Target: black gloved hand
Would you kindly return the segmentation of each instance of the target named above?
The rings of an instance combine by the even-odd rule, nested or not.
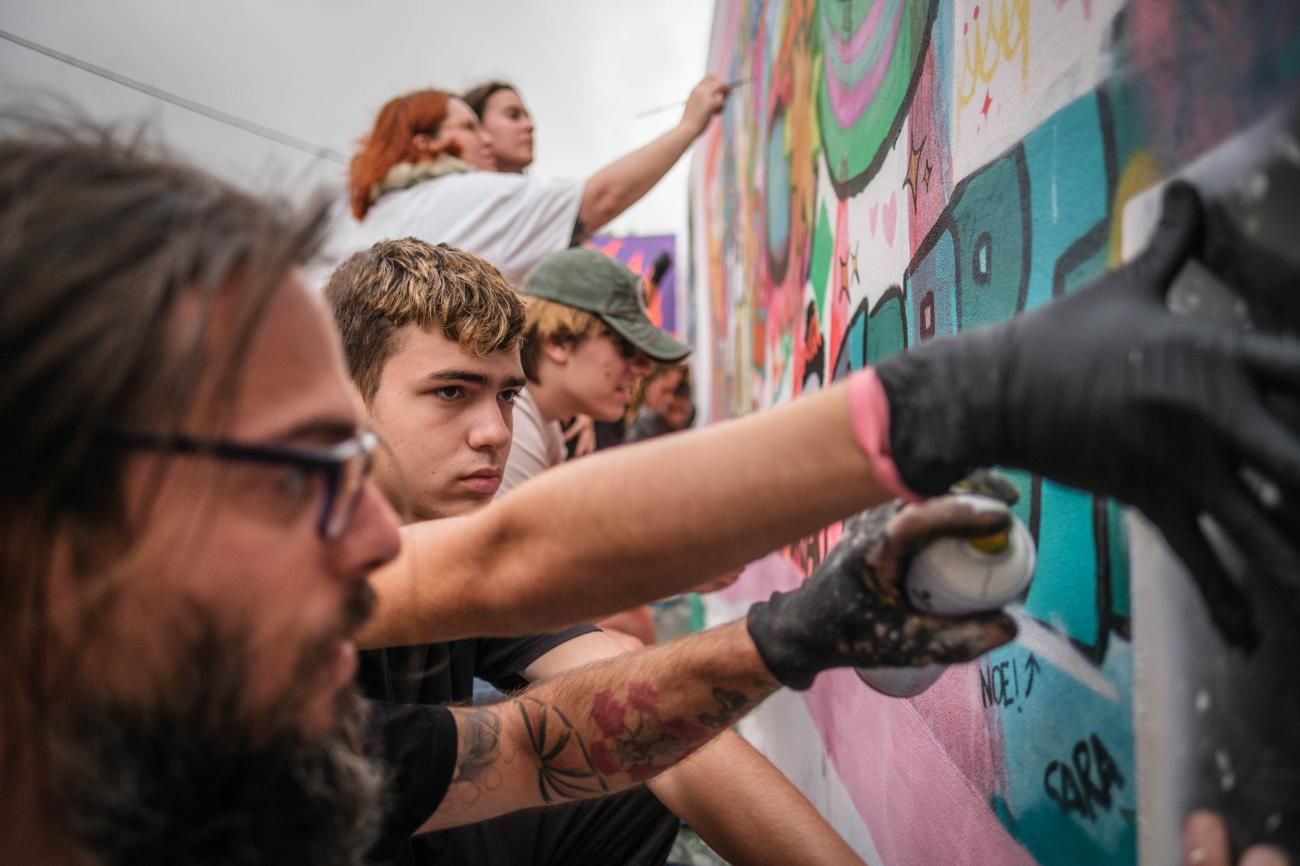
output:
[[[956,618],[919,613],[907,603],[902,580],[911,557],[927,544],[941,537],[972,537],[1000,532],[1010,526],[1010,511],[990,499],[980,508],[966,498],[947,496],[900,508],[897,502],[867,511],[845,522],[843,538],[801,587],[788,593],[774,593],[769,600],[751,606],[747,626],[764,662],[782,684],[805,690],[819,672],[836,667],[903,667],[970,660],[1011,640],[1016,634],[1015,623],[1000,611]]]
[[[1236,330],[1168,312],[1164,303],[1167,288],[1197,240],[1202,217],[1199,200],[1189,185],[1175,182],[1165,194],[1162,218],[1148,249],[1135,261],[1102,277],[1090,287],[1000,325],[938,339],[885,361],[876,369],[889,402],[891,454],[905,483],[920,493],[937,493],[978,465],[1018,467],[1137,506],[1153,521],[1196,577],[1213,616],[1231,641],[1249,644],[1254,636],[1249,609],[1198,528],[1198,514],[1209,513],[1247,556],[1255,570],[1295,593],[1300,586],[1300,548],[1283,509],[1265,506],[1240,478],[1245,465],[1267,478],[1284,501],[1300,491],[1300,443],[1265,402],[1265,385],[1281,386],[1293,400],[1300,391],[1300,345],[1291,340]]]

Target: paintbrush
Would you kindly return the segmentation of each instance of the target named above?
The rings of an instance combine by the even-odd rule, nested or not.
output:
[[[662,105],[642,111],[632,117],[638,119],[656,114],[671,109],[682,107],[686,105],[687,100],[680,101]],[[732,90],[749,82],[750,77],[743,77],[727,83],[728,88]]]

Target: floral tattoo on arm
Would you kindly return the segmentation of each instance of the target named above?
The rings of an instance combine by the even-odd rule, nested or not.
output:
[[[586,737],[560,709],[525,696],[517,701],[531,749],[538,758],[538,789],[543,802],[603,795],[611,790],[610,778],[624,773],[635,783],[644,782],[680,760],[717,733],[727,728],[755,702],[742,692],[715,687],[711,693],[717,705],[716,710],[697,714],[694,719],[663,717],[657,690],[649,683],[637,682],[630,684],[621,698],[611,689],[598,690],[592,699],[589,714],[600,734]]]

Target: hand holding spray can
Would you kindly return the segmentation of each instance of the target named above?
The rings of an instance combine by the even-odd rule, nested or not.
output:
[[[981,538],[943,538],[928,545],[913,558],[905,577],[905,589],[909,602],[916,610],[939,615],[962,615],[997,610],[1021,597],[1031,582],[1036,563],[1036,549],[1029,531],[1021,521],[1013,516],[1011,526],[1005,531]],[[948,665],[932,664],[918,667],[856,669],[860,678],[881,693],[896,697],[910,697],[921,693],[939,679]],[[988,498],[966,493],[971,499],[984,500]]]

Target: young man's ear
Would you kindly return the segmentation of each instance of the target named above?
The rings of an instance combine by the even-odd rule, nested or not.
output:
[[[571,337],[560,338],[553,337],[543,342],[542,351],[551,362],[562,366],[566,364],[575,346],[575,340]]]

